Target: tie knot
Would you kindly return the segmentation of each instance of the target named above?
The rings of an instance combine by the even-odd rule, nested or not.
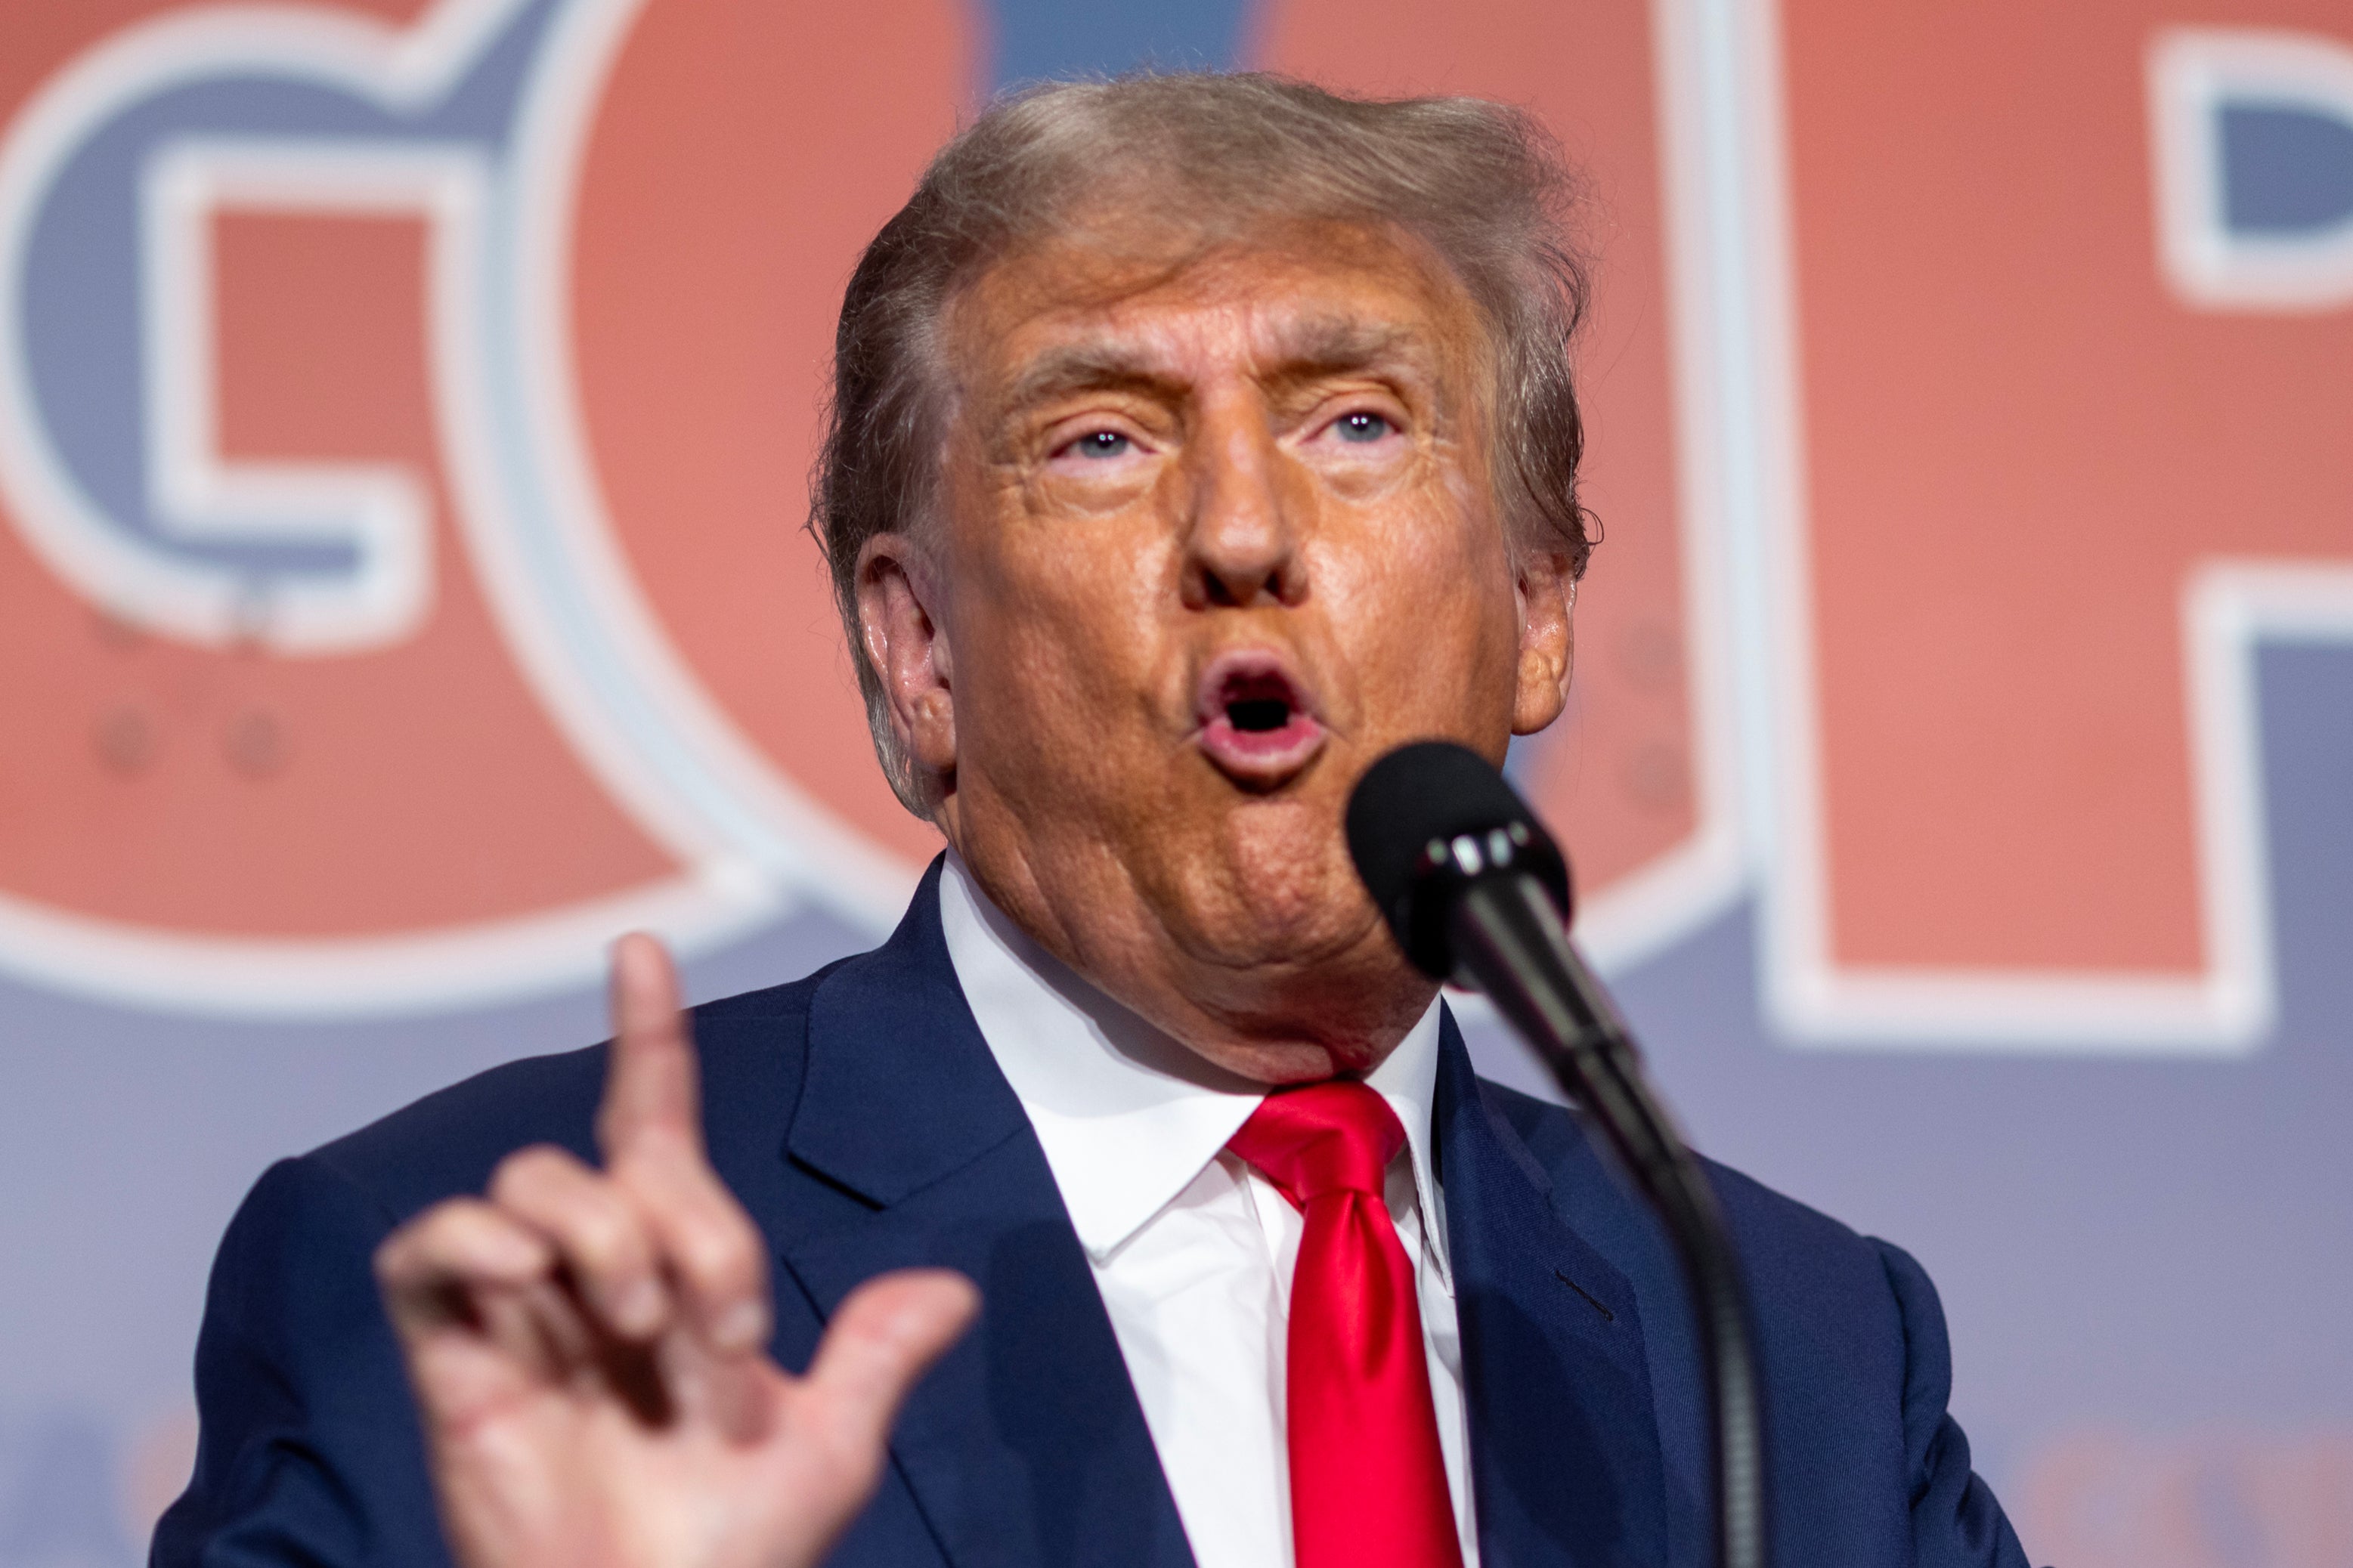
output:
[[[1382,1097],[1365,1084],[1351,1080],[1330,1080],[1270,1095],[1229,1142],[1234,1153],[1262,1173],[1299,1207],[1331,1192],[1351,1192],[1379,1196],[1387,1166],[1406,1141],[1403,1126]]]

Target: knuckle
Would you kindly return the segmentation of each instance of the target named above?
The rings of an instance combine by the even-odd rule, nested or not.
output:
[[[533,1145],[505,1156],[494,1170],[489,1189],[492,1201],[503,1204],[527,1204],[544,1194],[568,1175],[576,1163],[568,1152],[548,1144]]]
[[[610,1191],[594,1187],[580,1194],[566,1231],[567,1244],[586,1262],[598,1267],[614,1267],[633,1261],[638,1250],[637,1227],[629,1215]]]
[[[390,1286],[406,1278],[413,1269],[412,1258],[414,1246],[413,1226],[405,1226],[385,1237],[375,1249],[371,1259],[374,1277],[382,1285]]]
[[[712,1215],[683,1228],[677,1240],[678,1264],[691,1277],[703,1285],[746,1286],[757,1277],[757,1251],[746,1228]]]
[[[413,1272],[430,1264],[438,1252],[446,1248],[456,1226],[462,1222],[470,1204],[465,1199],[449,1199],[431,1206],[392,1231],[375,1248],[372,1259],[379,1278]]]
[[[512,1211],[553,1237],[566,1254],[589,1268],[601,1269],[629,1265],[643,1249],[634,1213],[610,1180],[559,1148],[541,1146],[520,1151],[501,1162],[491,1181],[491,1203]]]

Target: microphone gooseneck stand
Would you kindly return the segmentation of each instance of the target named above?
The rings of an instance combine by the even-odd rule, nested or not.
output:
[[[1757,1380],[1736,1261],[1713,1191],[1638,1071],[1632,1042],[1604,994],[1563,934],[1558,915],[1535,879],[1524,875],[1483,878],[1466,887],[1449,921],[1460,970],[1535,1049],[1561,1089],[1597,1121],[1624,1170],[1657,1215],[1673,1244],[1690,1294],[1711,1400],[1711,1438],[1717,1481],[1716,1536],[1721,1568],[1766,1568],[1761,1421]],[[1561,992],[1524,983],[1532,967],[1566,969],[1576,980]]]
[[[1709,1394],[1711,1443],[1716,1482],[1715,1534],[1719,1568],[1766,1568],[1768,1563],[1759,1384],[1738,1264],[1715,1193],[1642,1077],[1634,1041],[1602,988],[1567,938],[1567,878],[1561,854],[1501,775],[1475,752],[1424,742],[1391,753],[1370,771],[1349,804],[1348,837],[1360,871],[1409,955],[1429,973],[1477,987],[1537,1053],[1565,1093],[1599,1125],[1623,1173],[1656,1214],[1679,1259],[1693,1310]]]

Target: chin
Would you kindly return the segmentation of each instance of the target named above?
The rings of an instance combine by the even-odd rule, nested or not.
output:
[[[1296,821],[1241,823],[1223,845],[1178,874],[1178,884],[1186,889],[1187,918],[1197,956],[1227,968],[1244,970],[1277,969],[1334,962],[1358,948],[1377,919],[1342,845],[1335,825],[1316,824],[1319,831],[1302,833]]]

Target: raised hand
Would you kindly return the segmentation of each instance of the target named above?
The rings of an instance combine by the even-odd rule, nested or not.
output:
[[[553,1147],[524,1149],[501,1163],[484,1199],[451,1199],[416,1217],[378,1249],[376,1269],[417,1397],[445,1532],[464,1568],[801,1568],[818,1560],[875,1487],[892,1416],[914,1381],[965,1329],[978,1302],[970,1282],[949,1271],[908,1271],[869,1281],[839,1308],[806,1376],[787,1375],[768,1356],[767,1265],[760,1234],[704,1158],[694,1057],[670,961],[659,943],[640,934],[622,939],[613,952],[614,1045],[597,1127],[601,1172]]]

